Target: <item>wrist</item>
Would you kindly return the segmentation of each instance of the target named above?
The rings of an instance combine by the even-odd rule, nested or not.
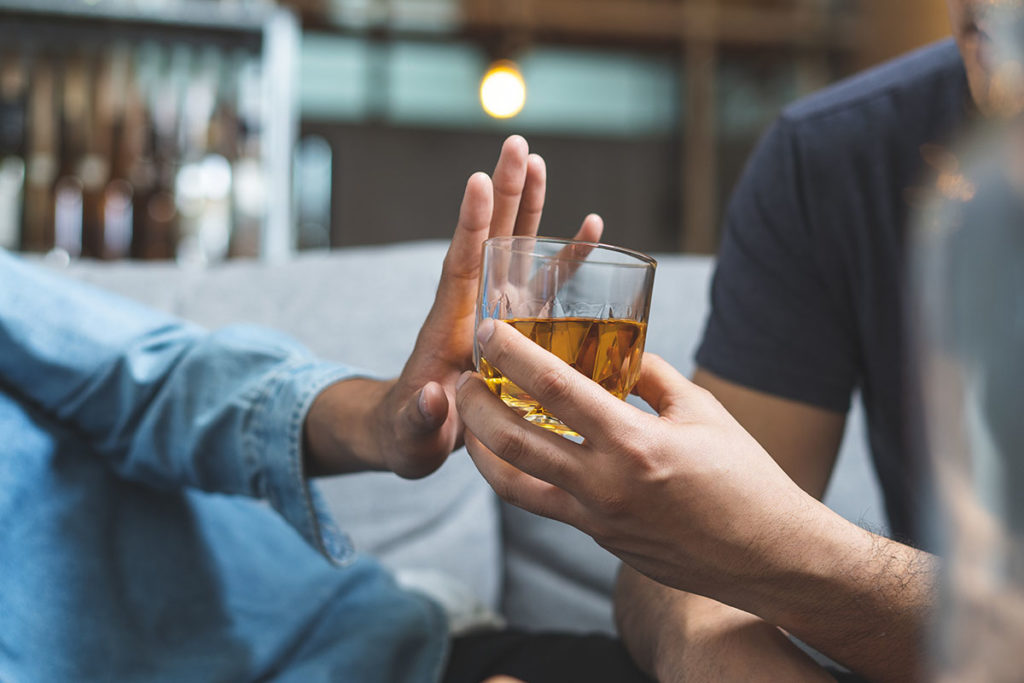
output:
[[[308,476],[320,476],[387,469],[385,455],[389,436],[393,431],[386,418],[389,414],[385,404],[394,381],[384,381],[361,378],[352,378],[329,386],[315,399],[307,415],[304,428],[305,440],[305,465]]]

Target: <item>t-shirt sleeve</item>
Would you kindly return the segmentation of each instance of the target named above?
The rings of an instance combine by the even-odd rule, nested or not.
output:
[[[764,136],[750,160],[728,206],[718,260],[711,291],[711,310],[696,358],[698,365],[722,378],[748,388],[839,412],[846,412],[859,374],[859,355],[855,323],[842,298],[841,272],[824,264],[836,262],[823,251],[834,247],[826,225],[811,225],[807,217],[805,190],[823,179],[811,179],[800,153],[794,124],[781,118]]]

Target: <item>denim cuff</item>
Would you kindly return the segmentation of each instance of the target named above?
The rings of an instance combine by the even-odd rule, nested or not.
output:
[[[338,529],[318,491],[305,476],[303,455],[305,419],[314,400],[328,386],[342,380],[363,375],[343,366],[315,361],[308,358],[297,358],[286,362],[269,377],[253,407],[244,438],[244,466],[255,495],[264,499],[319,552],[337,566],[350,563],[355,554],[350,539]]]

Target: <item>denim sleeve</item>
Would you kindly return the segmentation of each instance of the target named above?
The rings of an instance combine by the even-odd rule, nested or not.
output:
[[[22,398],[80,435],[84,443],[122,477],[164,489],[190,488],[265,499],[314,546],[333,561],[344,561],[351,550],[334,528],[314,490],[308,486],[302,467],[303,421],[314,399],[326,386],[356,374],[351,368],[317,361],[303,347],[281,334],[254,327],[232,327],[213,332],[30,265],[0,250],[0,390]]]

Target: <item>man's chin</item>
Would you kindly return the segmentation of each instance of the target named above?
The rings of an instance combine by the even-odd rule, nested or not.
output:
[[[980,113],[988,118],[1009,118],[1018,116],[1024,112],[1024,65],[1017,63],[1004,63],[995,73],[971,80],[971,92]]]
[[[1002,118],[1014,116],[1024,112],[1024,65],[1015,61],[994,62],[979,45],[980,41],[970,40],[961,45],[961,51],[968,79],[970,92],[978,111],[984,116],[992,118]]]

